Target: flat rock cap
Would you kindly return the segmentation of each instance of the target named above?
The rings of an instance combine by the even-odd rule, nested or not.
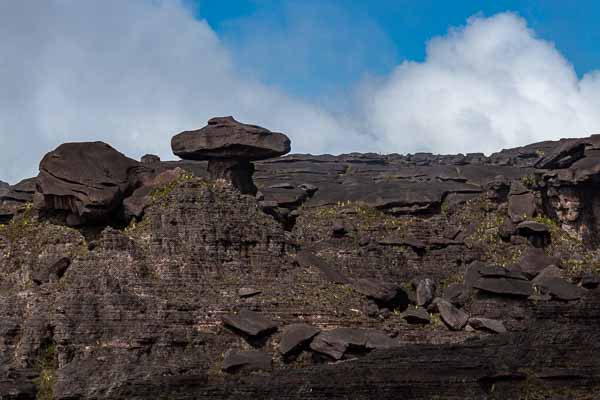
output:
[[[176,135],[172,138],[171,145],[173,153],[183,159],[194,160],[229,160],[233,159],[253,161],[277,157],[286,154],[291,150],[290,139],[284,134],[270,131],[262,127],[240,123],[230,116],[209,119],[207,127],[194,131],[186,131]]]

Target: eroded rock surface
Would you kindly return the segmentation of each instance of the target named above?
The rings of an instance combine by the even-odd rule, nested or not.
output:
[[[73,172],[66,155],[80,150],[59,148],[57,160],[48,163],[56,173],[0,190],[1,211],[10,208],[0,226],[0,398],[111,399],[379,398],[453,399],[550,398],[589,399],[599,392],[600,264],[597,236],[599,229],[600,138],[595,136],[577,141],[545,142],[485,155],[390,154],[294,155],[256,162],[257,197],[245,195],[228,181],[211,179],[206,160],[163,161],[149,156],[141,164],[101,145],[92,158],[84,151],[72,159],[86,168]],[[78,217],[76,229],[52,214],[67,212]],[[107,172],[94,168],[116,157]],[[97,229],[90,235],[87,216]]]

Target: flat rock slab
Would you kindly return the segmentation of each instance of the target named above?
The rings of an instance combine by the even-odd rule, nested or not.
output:
[[[451,283],[444,291],[443,298],[452,304],[461,306],[464,305],[468,298],[468,292],[464,284],[458,283]]]
[[[328,356],[336,360],[340,360],[351,347],[364,350],[381,349],[387,349],[398,346],[398,343],[383,332],[375,330],[370,330],[354,328],[337,328],[330,331],[324,331],[315,336],[310,345],[311,350]]]
[[[241,370],[271,370],[272,366],[272,357],[270,354],[260,351],[240,351],[230,350],[226,352],[222,366],[222,369],[227,372],[235,372]]]
[[[360,293],[378,302],[385,304],[394,300],[401,289],[398,285],[392,283],[373,280],[371,279],[357,279],[352,284],[353,288]]]
[[[222,319],[224,324],[250,336],[261,336],[276,330],[278,326],[275,322],[268,319],[259,313],[248,310],[241,310],[237,315],[233,314],[224,316]]]
[[[543,290],[542,291],[549,294],[554,298],[566,301],[577,300],[581,298],[585,292],[585,290],[561,278],[553,277],[548,277],[539,280],[535,285]]]
[[[474,317],[469,319],[468,324],[475,329],[485,331],[496,333],[503,333],[507,332],[507,331],[502,321],[486,318]]]
[[[171,145],[173,153],[183,159],[192,160],[224,160],[228,159],[243,160],[261,160],[280,156],[288,153],[291,149],[290,140],[287,136],[281,133],[273,132],[258,126],[240,123],[232,117],[217,117],[209,120],[208,125],[199,130],[183,132],[172,137]]]
[[[430,324],[430,317],[428,312],[425,309],[419,308],[417,309],[410,309],[404,312],[401,318],[405,320],[411,324]]]
[[[438,298],[436,301],[436,304],[441,318],[446,325],[452,330],[461,330],[467,323],[469,318],[468,314],[446,301]]]
[[[502,267],[494,265],[488,265],[490,266],[485,266],[479,269],[479,272],[482,277],[496,278],[500,278],[500,277],[513,279],[528,280],[527,276],[519,272],[514,271],[510,271]]]
[[[477,281],[473,287],[480,290],[494,294],[512,296],[527,297],[534,293],[530,282],[516,279],[496,278],[482,278]]]
[[[252,297],[262,293],[262,291],[257,289],[247,287],[243,287],[238,290],[238,296],[243,298]]]
[[[306,344],[315,336],[320,332],[320,329],[308,324],[302,323],[298,323],[296,324],[288,325],[283,330],[279,350],[283,355],[287,355],[295,351]]]
[[[523,254],[518,264],[522,272],[530,278],[533,278],[545,268],[550,265],[560,266],[560,259],[546,255],[542,249],[533,247],[529,247]]]

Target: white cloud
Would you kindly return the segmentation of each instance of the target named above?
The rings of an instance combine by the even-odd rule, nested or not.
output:
[[[199,128],[212,116],[233,115],[238,119],[290,134],[294,152],[333,153],[354,151],[412,152],[422,150],[442,152],[492,151],[537,140],[589,134],[599,128],[600,73],[591,73],[579,80],[570,65],[551,44],[535,37],[522,19],[512,14],[471,18],[465,27],[451,30],[447,35],[430,41],[424,63],[405,62],[378,83],[363,82],[354,101],[342,100],[358,107],[340,115],[292,97],[281,90],[244,76],[226,46],[204,21],[197,21],[179,1],[147,0],[45,0],[0,1],[0,179],[12,181],[35,174],[42,155],[64,141],[104,140],[134,158],[150,152],[170,159],[170,137],[181,130]]]
[[[573,68],[551,43],[540,39],[527,27],[526,21],[512,13],[502,13],[489,18],[479,17],[470,18],[465,27],[450,30],[446,36],[432,39],[427,45],[426,60],[422,63],[406,62],[397,67],[385,81],[364,90],[364,114],[370,130],[377,133],[381,146],[403,152],[419,149],[444,153],[481,151],[492,152],[502,148],[562,137],[587,135],[600,128],[600,115],[597,111],[600,100],[600,82],[598,73],[591,73],[578,80]]]
[[[354,146],[359,149],[365,142],[356,134],[347,142],[346,137],[351,131],[325,111],[292,98],[279,90],[239,76],[230,54],[216,35],[204,21],[197,21],[179,1],[111,0],[106,1],[52,0],[42,1],[21,0],[0,2],[0,120],[0,179],[12,181],[36,174],[38,162],[45,153],[65,141],[104,140],[129,156],[138,157],[149,151],[171,159],[170,140],[172,135],[186,129],[201,128],[211,116],[233,115],[241,121],[258,124],[291,134],[295,151],[349,150]]]

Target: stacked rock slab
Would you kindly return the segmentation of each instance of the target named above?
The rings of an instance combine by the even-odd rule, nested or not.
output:
[[[182,132],[172,138],[171,146],[174,154],[185,160],[207,160],[209,176],[213,179],[224,179],[228,181],[242,193],[255,195],[257,191],[252,179],[254,168],[252,161],[262,160],[276,157],[286,154],[290,151],[290,139],[282,133],[272,132],[262,127],[240,123],[232,117],[219,117],[210,119],[207,126],[199,130]]]
[[[53,211],[61,210],[67,212],[67,224],[73,225],[90,222],[104,222],[120,208],[123,199],[131,193],[137,184],[140,163],[125,156],[104,142],[83,142],[81,143],[65,143],[53,151],[45,155],[40,164],[40,172],[37,178],[37,189],[43,196],[43,202],[42,209]]]

